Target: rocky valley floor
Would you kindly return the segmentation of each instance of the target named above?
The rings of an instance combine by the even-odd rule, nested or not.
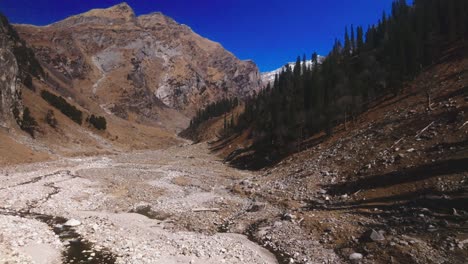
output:
[[[463,263],[466,252],[467,237],[466,226],[467,215],[463,210],[446,216],[428,209],[405,207],[384,208],[378,205],[358,206],[353,211],[347,203],[352,199],[346,195],[327,194],[326,190],[310,187],[310,192],[306,192],[294,182],[288,183],[277,179],[289,170],[296,175],[301,175],[303,169],[287,166],[295,157],[281,164],[275,169],[257,173],[241,171],[228,167],[209,152],[207,143],[193,145],[187,144],[172,147],[165,150],[134,152],[124,154],[81,158],[66,158],[56,161],[36,163],[2,168],[0,194],[2,205],[0,209],[0,263],[349,263],[386,263],[389,258],[395,263],[455,263]],[[423,237],[418,229],[431,229]],[[403,221],[402,228],[394,227],[399,220]],[[435,245],[436,237],[444,244]],[[298,188],[291,191],[288,187]]]
[[[1,182],[0,195],[2,202],[0,213],[0,263],[86,263],[277,263],[275,256],[266,249],[249,240],[246,235],[218,232],[225,219],[241,213],[251,206],[251,200],[232,195],[226,187],[248,176],[247,174],[227,167],[208,154],[205,144],[170,148],[166,150],[87,158],[74,158],[1,169]]]

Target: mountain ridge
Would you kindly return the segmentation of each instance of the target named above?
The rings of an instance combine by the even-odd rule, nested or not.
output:
[[[94,9],[42,27],[19,25],[15,26],[20,35],[30,43],[40,59],[47,67],[56,70],[77,87],[81,87],[82,94],[104,106],[105,110],[125,119],[136,113],[138,120],[152,120],[164,124],[172,121],[159,119],[161,103],[180,112],[183,116],[190,117],[199,109],[210,103],[226,97],[245,97],[261,88],[260,76],[256,65],[251,61],[241,61],[218,43],[205,38],[196,33],[189,27],[179,23],[160,12],[136,16],[128,4],[123,3],[104,9]],[[189,121],[184,121],[176,126],[182,128]]]

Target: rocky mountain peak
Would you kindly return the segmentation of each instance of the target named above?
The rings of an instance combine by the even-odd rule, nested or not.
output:
[[[164,123],[160,109],[164,106],[179,112],[186,117],[192,117],[197,110],[212,102],[228,97],[244,98],[261,88],[261,81],[257,66],[251,61],[241,61],[217,43],[198,35],[188,27],[159,12],[136,17],[132,9],[124,3],[105,9],[95,9],[45,27],[16,26],[17,31],[35,50],[37,55],[46,67],[60,74],[62,78],[80,89],[80,93],[95,101],[105,110],[125,119],[135,116]]]
[[[133,10],[127,3],[123,2],[123,3],[107,8],[103,9],[94,9],[80,15],[83,16],[93,16],[110,18],[115,19],[123,19],[130,20],[134,18],[135,14]]]
[[[133,21],[135,20],[136,16],[133,10],[127,3],[124,2],[117,5],[102,9],[93,9],[87,12],[70,17],[62,21],[53,24],[51,25],[57,26],[61,26],[65,27],[74,26],[82,24],[90,24],[88,23],[96,24],[105,25],[103,24],[111,25],[120,24]]]

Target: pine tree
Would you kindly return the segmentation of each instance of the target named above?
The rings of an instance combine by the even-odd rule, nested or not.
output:
[[[357,26],[357,53],[360,53],[362,50],[364,45],[363,34],[363,29],[360,25],[358,28]]]
[[[296,61],[293,72],[294,73],[294,77],[298,79],[300,77],[301,73],[301,58],[299,55],[296,60]]]
[[[452,41],[456,40],[457,36],[457,22],[455,6],[455,0],[449,0],[451,1],[447,1],[448,16],[447,17],[448,21],[447,25],[448,29],[449,40]]]
[[[274,90],[279,90],[279,75],[277,74],[275,74],[275,77],[273,87]]]
[[[317,67],[318,63],[318,56],[317,52],[314,52],[312,55],[312,61],[314,65],[315,69]]]
[[[349,55],[351,50],[351,45],[350,38],[348,33],[348,29],[346,26],[345,30],[344,43],[344,49],[345,55]]]
[[[25,131],[31,135],[33,137],[34,137],[34,133],[38,125],[38,124],[31,114],[30,109],[27,107],[26,106],[23,112],[23,116],[20,128]]]

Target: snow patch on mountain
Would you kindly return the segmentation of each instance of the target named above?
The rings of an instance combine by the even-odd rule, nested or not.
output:
[[[292,69],[293,68],[295,64],[295,62],[290,62],[275,70],[269,72],[265,72],[261,73],[261,78],[264,85],[266,85],[269,83],[273,83],[275,78],[276,73],[277,74],[280,74],[285,68],[286,70],[286,65],[290,65]],[[321,64],[325,58],[324,56],[320,56],[319,54],[318,59],[318,63]],[[307,67],[312,67],[313,63],[312,60],[307,60],[306,63]]]

